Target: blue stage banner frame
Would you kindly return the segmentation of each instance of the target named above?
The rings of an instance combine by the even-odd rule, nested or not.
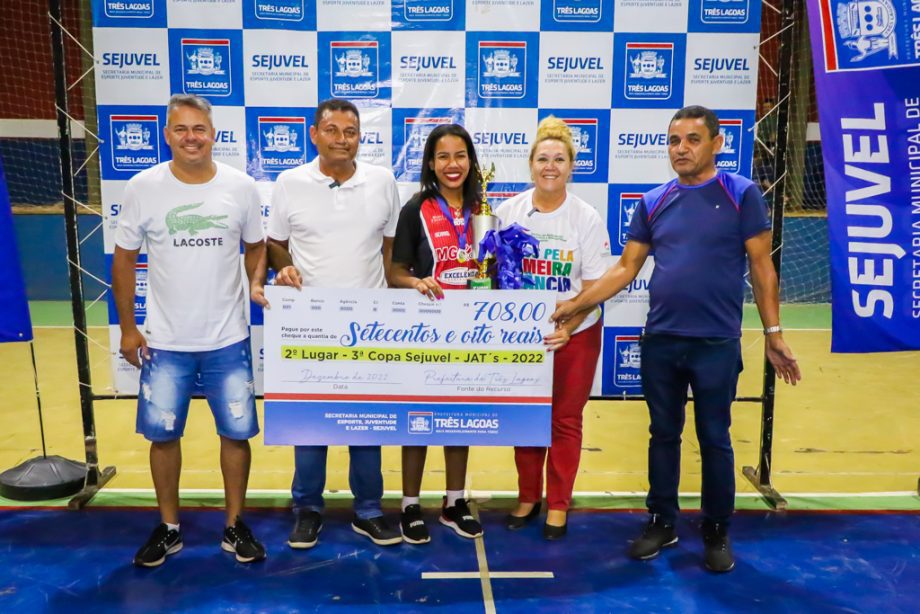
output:
[[[832,291],[832,352],[906,351],[920,349],[920,186],[920,133],[920,19],[908,0],[808,0],[815,75],[827,191]]]

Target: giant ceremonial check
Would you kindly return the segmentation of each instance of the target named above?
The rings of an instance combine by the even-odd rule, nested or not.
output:
[[[441,301],[432,301],[411,290],[330,289],[269,287],[266,294],[273,308],[265,312],[265,443],[287,445],[333,444],[440,445],[549,445],[552,389],[552,352],[547,352],[542,339],[554,329],[548,318],[554,309],[556,293],[547,291],[452,291]]]

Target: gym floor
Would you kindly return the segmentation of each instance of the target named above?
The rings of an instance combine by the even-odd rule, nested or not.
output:
[[[547,543],[542,539],[538,522],[513,533],[503,528],[499,511],[481,511],[486,535],[470,541],[437,524],[434,511],[427,517],[434,538],[429,545],[378,547],[349,530],[346,509],[329,513],[317,547],[296,552],[283,545],[291,516],[282,510],[261,510],[248,515],[253,530],[270,548],[266,561],[243,566],[217,547],[223,518],[221,511],[188,511],[183,518],[184,548],[156,569],[137,569],[129,563],[138,540],[156,521],[155,510],[91,509],[80,512],[23,510],[0,514],[0,542],[9,545],[0,574],[0,603],[5,611],[101,612],[334,611],[387,612],[440,611],[463,612],[812,612],[916,612],[920,589],[920,514],[876,514],[738,513],[733,528],[739,564],[731,574],[715,576],[700,567],[702,547],[691,515],[679,524],[680,541],[653,561],[635,562],[623,557],[623,547],[642,525],[642,513],[575,511],[570,516],[570,533],[564,540]]]
[[[789,513],[772,514],[740,472],[743,465],[756,465],[760,432],[760,405],[739,402],[734,409],[739,514],[733,530],[739,569],[725,577],[707,575],[699,566],[700,544],[691,513],[683,523],[680,544],[656,561],[636,565],[622,556],[627,543],[641,527],[646,474],[647,412],[642,402],[591,401],[586,409],[583,453],[568,536],[561,543],[544,543],[536,526],[511,534],[500,523],[513,500],[516,478],[510,448],[473,448],[467,485],[488,531],[478,545],[434,527],[431,547],[377,548],[348,530],[347,449],[331,447],[327,487],[332,509],[319,546],[310,552],[292,552],[283,544],[291,521],[288,511],[292,450],[254,442],[249,521],[270,552],[265,564],[245,569],[218,551],[221,493],[216,436],[204,401],[193,402],[183,453],[184,549],[159,570],[134,570],[129,559],[157,521],[145,441],[134,433],[134,400],[100,401],[95,406],[100,464],[117,466],[117,475],[85,511],[74,513],[59,509],[66,501],[43,502],[37,507],[0,499],[0,547],[6,551],[0,582],[1,609],[50,610],[309,610],[335,605],[347,610],[458,608],[471,611],[563,610],[568,611],[915,611],[920,598],[920,447],[919,379],[920,353],[834,355],[829,353],[828,307],[786,305],[783,314],[786,337],[798,357],[805,378],[797,388],[777,384],[773,484],[789,501]],[[36,355],[48,453],[83,460],[83,444],[69,304],[32,303]],[[0,344],[0,362],[6,375],[0,382],[0,470],[42,453],[28,344]],[[743,342],[745,363],[738,396],[760,395],[763,341],[753,313],[747,313]],[[89,309],[93,389],[105,394],[109,385],[105,305]],[[682,507],[697,510],[700,470],[696,437],[689,428],[683,443]],[[443,485],[443,456],[434,448],[429,454],[423,501],[433,524]],[[385,508],[395,519],[400,489],[399,448],[384,448]],[[431,579],[430,572],[467,575]]]

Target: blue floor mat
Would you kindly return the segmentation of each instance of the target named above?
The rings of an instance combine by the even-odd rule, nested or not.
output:
[[[920,514],[738,514],[731,529],[738,563],[735,572],[718,576],[701,568],[702,545],[694,516],[688,515],[679,525],[680,543],[654,560],[641,563],[624,558],[626,544],[641,530],[644,516],[627,512],[572,512],[565,540],[544,542],[539,522],[513,533],[503,528],[501,511],[483,511],[484,549],[478,557],[475,542],[459,537],[438,523],[435,512],[426,515],[433,541],[423,546],[378,547],[350,530],[348,513],[330,510],[316,548],[294,552],[284,544],[293,520],[287,510],[250,511],[246,520],[270,552],[267,561],[245,566],[219,549],[223,513],[212,510],[182,510],[184,549],[155,569],[137,569],[130,564],[134,553],[158,521],[155,510],[95,509],[78,512],[58,510],[0,510],[0,612],[162,612],[399,611],[483,612],[489,591],[497,612],[867,612],[920,612]],[[422,573],[468,573],[468,578],[422,579]],[[550,572],[552,577],[501,577],[510,572]],[[480,574],[483,559],[491,576],[484,589]]]

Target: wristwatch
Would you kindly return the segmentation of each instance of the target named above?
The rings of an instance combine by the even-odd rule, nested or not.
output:
[[[763,330],[765,335],[776,333],[781,333],[783,330],[782,326],[778,325],[767,327]]]

